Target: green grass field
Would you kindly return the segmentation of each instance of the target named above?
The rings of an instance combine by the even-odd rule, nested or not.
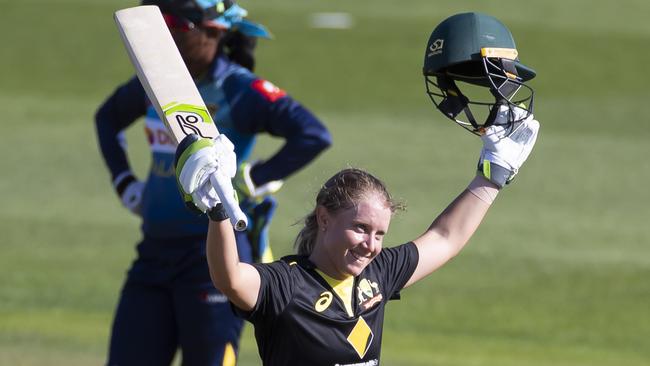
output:
[[[269,26],[277,39],[259,44],[257,73],[275,82],[309,107],[327,123],[334,135],[334,147],[287,183],[279,196],[281,206],[271,234],[276,254],[288,254],[298,228],[291,225],[310,209],[319,184],[340,168],[350,165],[366,168],[384,179],[395,195],[407,202],[409,210],[395,218],[387,242],[397,244],[418,236],[472,177],[481,142],[443,117],[428,100],[420,73],[426,42],[433,27],[448,15],[467,10],[484,11],[505,21],[515,36],[522,61],[536,69],[536,115],[542,127],[536,148],[514,183],[502,193],[486,220],[464,252],[433,276],[403,292],[403,300],[389,305],[385,326],[382,360],[385,365],[648,365],[650,361],[650,209],[649,120],[647,77],[650,3],[641,0],[612,2],[572,1],[412,1],[240,0],[254,18]],[[115,86],[133,72],[111,17],[116,9],[136,5],[136,1],[0,0],[2,45],[0,99],[3,108],[0,193],[0,365],[103,365],[110,325],[119,289],[135,252],[139,222],[120,206],[97,148],[93,120],[94,110]],[[348,30],[312,29],[308,20],[314,12],[348,12],[355,24]],[[129,130],[134,167],[142,176],[148,168],[148,154],[141,127]],[[250,328],[245,329],[240,366],[260,364]],[[279,146],[276,140],[262,139],[256,154],[262,156]]]

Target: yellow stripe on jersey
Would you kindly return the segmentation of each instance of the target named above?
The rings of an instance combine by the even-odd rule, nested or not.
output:
[[[236,364],[236,354],[232,345],[229,341],[226,345],[224,352],[223,363],[222,361],[222,366],[235,366]]]
[[[329,284],[344,304],[346,309],[347,314],[351,317],[355,316],[352,309],[352,298],[354,281],[354,277],[350,276],[343,280],[338,280],[331,277],[327,275],[318,269],[316,269],[317,273]]]

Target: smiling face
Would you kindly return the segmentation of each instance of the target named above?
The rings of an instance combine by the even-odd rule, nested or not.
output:
[[[369,193],[363,197],[353,207],[340,210],[334,213],[329,212],[325,207],[319,206],[316,211],[319,229],[315,247],[309,259],[320,269],[333,278],[342,279],[351,276],[359,275],[368,264],[381,252],[383,239],[388,230],[392,214],[391,210],[381,195],[377,193]]]

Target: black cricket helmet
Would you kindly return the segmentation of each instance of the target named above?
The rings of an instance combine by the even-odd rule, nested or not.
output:
[[[524,83],[536,76],[535,70],[521,64],[512,34],[504,24],[492,16],[473,12],[454,15],[442,21],[433,31],[428,41],[424,59],[423,71],[427,93],[436,106],[443,114],[474,134],[481,135],[485,127],[503,124],[511,128],[528,117],[533,111],[534,90]]]

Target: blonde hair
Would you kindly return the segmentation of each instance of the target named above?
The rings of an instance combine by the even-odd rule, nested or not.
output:
[[[341,210],[349,209],[355,206],[364,198],[373,193],[379,194],[385,201],[386,206],[390,209],[391,213],[404,209],[404,204],[395,201],[388,191],[384,183],[380,180],[369,173],[357,168],[348,168],[340,171],[325,182],[321,188],[316,198],[316,206],[304,219],[304,225],[296,237],[294,244],[296,250],[299,255],[310,255],[313,250],[315,244],[318,231],[318,223],[316,217],[316,208],[320,206],[325,207],[329,213],[334,214]]]

